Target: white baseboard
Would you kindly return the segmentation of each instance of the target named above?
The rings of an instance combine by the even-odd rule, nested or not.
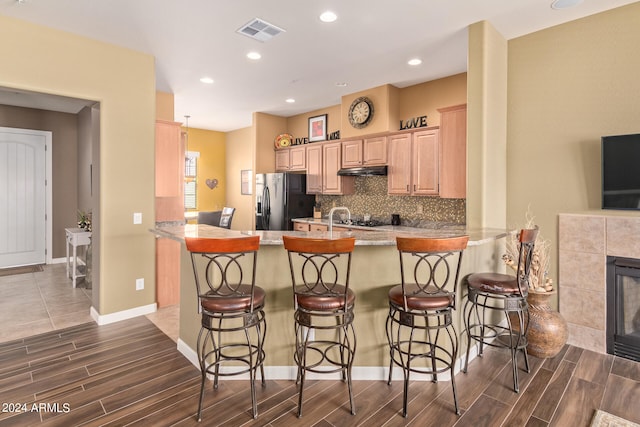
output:
[[[49,264],[61,264],[66,263],[67,259],[63,257],[64,258],[54,258],[50,260]]]
[[[352,380],[388,381],[389,367],[373,366],[366,367],[358,366],[354,366],[352,370]],[[296,380],[297,372],[297,366],[264,366],[265,376],[268,380]],[[182,340],[178,338],[177,348],[193,365],[200,369],[197,353]],[[322,374],[308,373],[306,378],[316,380],[341,380],[340,373]],[[431,375],[411,373],[411,381],[432,381]],[[457,374],[464,366],[466,354],[462,354],[457,360],[454,372]],[[398,381],[403,380],[402,370],[396,366],[393,370],[392,381]],[[248,380],[249,376],[247,372],[236,376],[225,377],[225,380]],[[235,370],[244,369],[244,367],[235,368],[230,366],[221,366],[220,371],[224,373],[231,373]],[[438,381],[449,381],[451,377],[449,372],[445,372],[438,375]],[[470,352],[469,359],[470,363],[477,355],[477,346],[473,346]]]
[[[104,325],[152,313],[157,311],[157,304],[153,303],[145,306],[141,306],[130,309],[104,315],[100,315],[94,307],[92,306],[90,310],[90,315],[98,325]]]

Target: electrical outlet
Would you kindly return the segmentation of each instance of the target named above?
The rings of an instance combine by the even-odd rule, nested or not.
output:
[[[144,278],[140,278],[136,279],[136,290],[143,290],[144,288]]]
[[[417,213],[419,214],[423,214],[423,206],[420,204],[418,204],[417,207]]]
[[[133,224],[142,224],[142,213],[134,213],[133,216]]]

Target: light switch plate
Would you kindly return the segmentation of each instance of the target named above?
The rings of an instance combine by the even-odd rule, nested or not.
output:
[[[143,290],[144,288],[144,278],[140,278],[136,279],[136,290]]]
[[[142,213],[134,213],[133,216],[133,223],[136,224],[142,224]]]

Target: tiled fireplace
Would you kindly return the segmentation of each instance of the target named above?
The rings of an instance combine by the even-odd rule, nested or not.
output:
[[[606,282],[607,259],[613,257],[632,259],[640,259],[640,215],[613,212],[610,214],[603,211],[599,214],[560,214],[559,222],[559,308],[568,325],[569,331],[568,343],[603,354],[607,352],[607,287]]]

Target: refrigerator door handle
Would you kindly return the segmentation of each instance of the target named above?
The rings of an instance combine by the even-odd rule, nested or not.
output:
[[[262,205],[263,211],[262,220],[263,230],[269,230],[270,204],[270,196],[268,187],[263,188]]]

